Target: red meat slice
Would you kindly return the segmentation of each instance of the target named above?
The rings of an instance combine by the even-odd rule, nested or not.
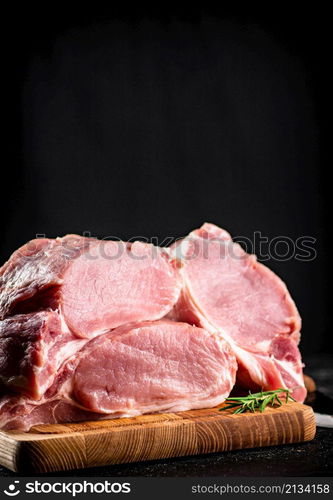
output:
[[[4,397],[0,403],[0,427],[7,429],[17,429],[28,430],[33,424],[50,423],[114,417],[133,416],[154,412],[170,412],[209,407],[222,403],[234,385],[237,366],[236,359],[229,346],[220,336],[187,324],[164,320],[162,321],[135,323],[121,327],[90,341],[61,368],[53,385],[38,403],[23,397]]]
[[[52,384],[59,368],[63,362],[81,348],[87,340],[77,338],[70,332],[58,314],[52,311],[43,311],[36,313],[16,315],[0,322],[0,390],[5,391],[14,391],[25,394],[33,399],[40,399],[45,392]]]
[[[306,393],[303,382],[301,357],[297,346],[300,336],[301,320],[295,305],[285,285],[280,278],[265,266],[257,262],[256,257],[248,254],[237,244],[233,243],[229,233],[211,224],[204,224],[200,229],[193,231],[190,235],[173,246],[173,252],[182,265],[183,288],[178,301],[170,317],[180,321],[185,321],[205,328],[210,331],[219,331],[230,343],[237,357],[239,365],[238,382],[248,388],[261,388],[265,390],[287,387],[294,389],[293,396],[300,401],[304,400]]]
[[[57,310],[63,317],[68,327],[79,337],[90,338],[128,322],[146,320],[156,320],[167,314],[178,298],[180,287],[180,281],[178,271],[170,261],[167,251],[142,242],[126,243],[119,241],[104,241],[72,235],[61,238],[33,240],[16,251],[0,270],[0,319],[19,313],[25,313],[45,309]]]

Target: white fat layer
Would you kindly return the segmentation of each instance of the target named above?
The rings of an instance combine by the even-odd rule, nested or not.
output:
[[[284,371],[288,372],[291,377],[296,381],[299,386],[304,387],[304,383],[302,371],[301,370],[297,373],[293,364],[287,361],[278,360],[273,357],[274,361],[277,365],[282,367]]]

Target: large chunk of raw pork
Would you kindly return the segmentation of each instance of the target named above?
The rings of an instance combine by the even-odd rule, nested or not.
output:
[[[163,321],[133,323],[119,328],[91,340],[78,352],[65,363],[59,371],[53,384],[39,402],[23,396],[4,396],[0,401],[0,427],[6,429],[19,429],[26,430],[37,424],[101,419],[125,416],[134,416],[152,412],[170,412],[209,407],[222,403],[229,394],[234,384],[237,365],[235,357],[228,344],[218,335],[188,324],[162,320]]]
[[[232,242],[230,235],[225,231],[212,224],[205,224],[199,229],[194,231],[173,246],[174,256],[182,263],[183,288],[178,301],[171,315],[174,319],[203,327],[210,331],[219,331],[224,338],[229,341],[237,357],[239,366],[238,383],[249,389],[275,389],[279,387],[291,388],[296,399],[303,401],[306,394],[303,381],[301,357],[297,346],[300,336],[301,320],[295,305],[285,285],[280,278],[265,266],[257,261],[255,256],[247,254],[238,244]]]

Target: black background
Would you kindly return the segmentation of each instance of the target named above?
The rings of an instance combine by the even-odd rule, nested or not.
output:
[[[236,236],[252,237],[255,230],[270,238],[283,235],[293,239],[307,235],[316,238],[317,258],[310,262],[269,260],[268,265],[286,281],[303,317],[303,353],[328,351],[330,343],[328,291],[328,243],[327,239],[329,179],[325,167],[330,160],[328,149],[328,90],[327,67],[330,63],[328,13],[310,10],[242,11],[242,15],[226,10],[201,10],[165,12],[123,12],[119,10],[63,9],[48,4],[43,8],[35,6],[12,8],[3,15],[5,90],[2,95],[8,159],[4,162],[1,204],[3,227],[0,254],[2,262],[20,245],[38,234],[54,237],[65,233],[90,231],[94,236],[145,237],[178,237],[207,221],[216,222]]]

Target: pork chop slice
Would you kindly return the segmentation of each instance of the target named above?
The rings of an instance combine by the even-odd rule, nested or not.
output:
[[[284,387],[292,389],[295,398],[302,402],[306,395],[302,373],[302,360],[297,346],[300,336],[301,320],[295,304],[282,280],[268,268],[257,261],[255,256],[247,254],[239,245],[233,242],[228,232],[214,225],[206,223],[199,229],[192,232],[185,238],[177,242],[172,249],[174,256],[181,264],[183,287],[179,299],[170,316],[174,319],[203,327],[210,331],[219,331],[224,338],[229,341],[237,357],[239,365],[238,380],[244,387],[268,390]]]
[[[178,297],[180,289],[180,280],[177,268],[171,261],[167,251],[146,243],[139,242],[127,243],[116,241],[99,240],[73,235],[68,235],[62,238],[33,240],[17,250],[0,270],[0,319],[17,314],[49,309],[58,311],[71,331],[79,337],[90,338],[132,321],[153,320],[161,318],[172,308]]]
[[[38,424],[135,416],[155,412],[171,412],[210,407],[222,403],[229,394],[235,382],[237,363],[229,344],[218,335],[185,323],[163,320],[154,322],[139,322],[123,326],[89,341],[77,354],[67,361],[59,372],[53,385],[39,402],[23,397],[4,397],[0,403],[0,427],[6,429],[18,429],[27,430],[33,425]]]

